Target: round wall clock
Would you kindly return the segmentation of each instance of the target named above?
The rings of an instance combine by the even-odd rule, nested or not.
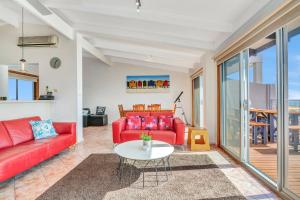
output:
[[[61,65],[61,59],[57,57],[52,57],[54,58],[51,58],[50,62],[50,66],[54,69],[58,69]]]

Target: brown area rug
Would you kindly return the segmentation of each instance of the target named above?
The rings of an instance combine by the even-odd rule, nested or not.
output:
[[[41,195],[37,200],[65,200],[82,199],[86,200],[91,199],[96,200],[100,199],[109,200],[115,199],[126,200],[133,200],[137,199],[148,200],[154,199],[161,200],[191,200],[195,199],[200,200],[208,199],[225,200],[235,200],[246,199],[235,187],[212,160],[207,155],[187,154],[173,154],[170,160],[172,172],[168,172],[168,181],[165,173],[164,168],[160,168],[158,173],[159,177],[159,185],[156,187],[155,171],[151,166],[146,170],[145,177],[145,189],[142,188],[142,174],[139,165],[133,169],[132,183],[129,185],[129,173],[130,175],[129,164],[124,171],[124,179],[120,182],[117,174],[117,170],[119,159],[115,154],[92,154],[75,168]]]

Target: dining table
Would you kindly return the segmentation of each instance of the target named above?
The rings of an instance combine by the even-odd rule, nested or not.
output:
[[[300,122],[299,124],[300,111],[299,109],[289,108],[289,113],[288,111],[289,117],[289,125],[288,130],[289,128],[289,133],[291,133],[290,137],[290,145],[294,147],[292,148],[296,151],[299,151],[300,139]],[[264,116],[267,120],[267,122],[266,122],[269,126],[268,134],[270,138],[270,142],[275,142],[276,135],[277,129],[276,120],[277,122],[277,111],[275,110],[267,109],[263,109],[251,108],[250,111],[253,120],[254,118],[255,122],[258,122],[256,117],[260,114]],[[253,123],[250,122],[250,125],[253,125]]]
[[[252,120],[254,120],[254,122],[259,122],[258,120],[258,116],[260,115],[264,117],[267,121],[264,123],[268,125],[267,126],[263,128],[268,128],[267,133],[270,140],[270,142],[275,142],[277,129],[276,123],[277,119],[277,111],[272,109],[264,109],[254,108],[250,108],[250,112],[252,116]],[[263,143],[267,143],[267,140],[264,140]]]

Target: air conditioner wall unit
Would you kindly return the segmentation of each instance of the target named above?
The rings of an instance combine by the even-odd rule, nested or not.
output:
[[[17,46],[30,47],[57,47],[59,41],[58,36],[54,35],[50,35],[52,36],[40,36],[22,37],[24,38],[20,37],[18,38],[18,42]]]

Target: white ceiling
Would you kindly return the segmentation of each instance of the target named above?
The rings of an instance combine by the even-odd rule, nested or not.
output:
[[[142,6],[139,14],[136,10],[135,0],[40,0],[40,2],[51,10],[74,28],[78,32],[79,32],[96,47],[100,49],[113,63],[122,63],[150,67],[152,66],[170,69],[186,71],[201,62],[201,58],[206,52],[215,50],[223,41],[256,13],[271,0],[180,0],[141,0]],[[9,7],[8,0],[1,1]]]

